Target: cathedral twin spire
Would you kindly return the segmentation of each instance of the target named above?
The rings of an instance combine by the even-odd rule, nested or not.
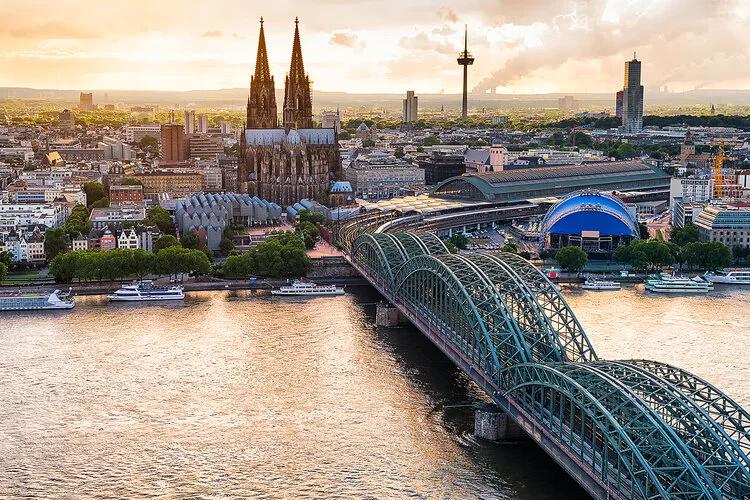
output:
[[[283,124],[286,131],[295,128],[312,128],[312,110],[311,91],[309,78],[304,69],[298,25],[299,21],[295,18],[295,29],[290,69],[285,81],[283,116]],[[262,17],[261,22],[255,71],[251,79],[250,92],[247,109],[247,128],[254,129],[264,129],[277,128],[278,120],[274,81],[270,73]]]

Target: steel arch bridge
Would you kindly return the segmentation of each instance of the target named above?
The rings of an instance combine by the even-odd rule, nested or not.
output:
[[[598,358],[590,342],[564,299],[536,267],[512,253],[451,255],[441,241],[432,233],[361,233],[348,247],[352,264],[394,305],[450,358],[595,498],[750,499],[750,414],[712,385],[681,369],[649,360],[607,361]]]

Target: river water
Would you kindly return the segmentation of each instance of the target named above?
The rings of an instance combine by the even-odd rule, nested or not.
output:
[[[586,498],[585,494],[548,458],[531,443],[493,445],[473,440],[473,404],[485,397],[414,328],[380,329],[373,325],[375,292],[368,287],[353,287],[345,297],[307,299],[275,298],[260,292],[205,292],[189,294],[184,305],[108,304],[103,297],[80,297],[73,312],[36,314],[12,313],[0,317],[0,497],[87,498],[159,497],[180,498],[474,498],[543,499]],[[708,297],[652,297],[636,287],[612,293],[594,293],[565,288],[564,293],[602,358],[646,357],[676,364],[712,381],[743,404],[750,407],[750,319],[746,316],[750,291],[719,290]]]

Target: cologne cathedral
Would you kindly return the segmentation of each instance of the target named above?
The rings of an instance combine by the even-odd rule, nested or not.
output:
[[[246,126],[241,136],[238,181],[242,191],[285,207],[304,199],[314,199],[317,195],[327,192],[332,181],[341,177],[341,165],[337,137],[334,129],[313,128],[311,89],[311,83],[304,69],[298,23],[296,19],[290,69],[285,80],[284,98],[281,125],[279,121],[275,92],[274,79],[270,72],[262,18],[261,21],[255,71],[251,79],[247,110]]]

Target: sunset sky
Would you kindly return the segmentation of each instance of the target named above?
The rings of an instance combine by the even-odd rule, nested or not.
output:
[[[0,9],[0,86],[69,89],[144,89],[179,90],[247,87],[254,66],[260,15],[264,16],[271,67],[280,88],[289,64],[295,16],[299,16],[305,63],[316,90],[332,91],[401,93],[408,88],[423,92],[460,92],[460,70],[455,60],[463,41],[463,23],[469,24],[469,49],[477,59],[470,71],[470,85],[485,89],[496,85],[499,93],[576,92],[608,92],[622,86],[623,62],[636,51],[643,64],[645,86],[668,85],[674,92],[696,88],[750,88],[750,0],[458,0],[343,0],[287,1],[226,0],[219,2],[187,0],[1,0]]]

